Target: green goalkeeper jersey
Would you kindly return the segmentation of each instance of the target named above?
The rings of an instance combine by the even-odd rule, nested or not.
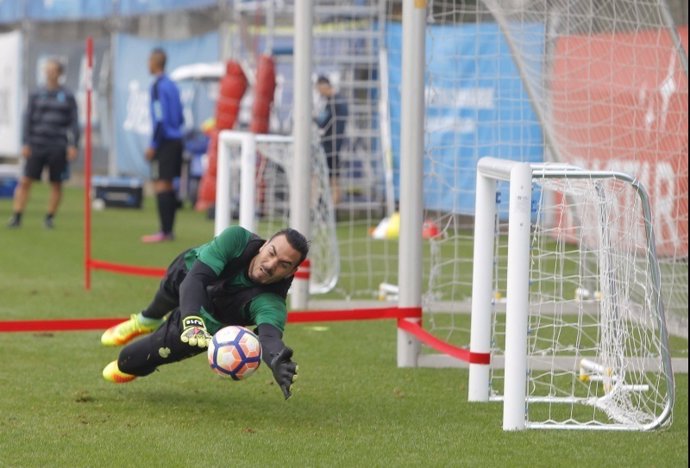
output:
[[[245,264],[238,271],[226,271],[226,265],[242,256],[251,240],[255,237],[251,232],[239,226],[233,226],[228,228],[209,242],[188,251],[185,256],[186,267],[189,271],[196,260],[201,261],[215,272],[219,277],[219,281],[225,281],[227,286],[239,291],[257,287],[256,283],[252,282],[247,275],[247,269]],[[287,312],[286,300],[267,286],[268,292],[260,292],[252,298],[248,305],[232,312],[233,317],[229,320],[225,316],[222,321],[226,323],[230,321],[238,325],[251,325],[270,324],[283,331],[285,327]],[[219,321],[216,325],[221,326]]]

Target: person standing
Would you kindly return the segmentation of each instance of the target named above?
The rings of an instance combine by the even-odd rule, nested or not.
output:
[[[314,119],[319,128],[322,129],[321,141],[326,157],[329,174],[331,192],[334,204],[338,203],[340,199],[340,193],[338,181],[340,161],[339,156],[341,148],[345,139],[345,131],[348,114],[348,108],[345,100],[335,89],[328,78],[320,75],[317,79],[316,86],[318,92],[326,101],[324,108],[320,115]]]
[[[45,84],[30,95],[24,118],[22,138],[22,155],[25,160],[24,172],[14,193],[13,206],[13,214],[8,223],[8,227],[17,228],[21,226],[22,216],[29,199],[32,183],[40,180],[45,167],[49,169],[50,193],[47,210],[44,220],[44,226],[48,229],[54,228],[54,221],[62,196],[62,184],[69,176],[69,163],[77,158],[80,133],[76,100],[72,92],[59,83],[64,70],[63,65],[56,59],[49,59],[44,66]]]
[[[151,173],[155,191],[160,225],[160,231],[154,234],[142,236],[141,241],[145,243],[156,243],[174,240],[173,232],[176,212],[178,205],[177,196],[173,184],[174,179],[181,176],[183,148],[182,129],[184,122],[183,111],[178,87],[165,73],[165,69],[167,57],[164,49],[156,48],[151,52],[148,64],[150,73],[155,78],[150,90],[150,108],[153,132],[150,144],[145,153],[145,157],[151,164]]]

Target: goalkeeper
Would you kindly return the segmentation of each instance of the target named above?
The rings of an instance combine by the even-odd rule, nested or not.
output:
[[[286,399],[291,396],[290,388],[297,372],[297,366],[291,359],[293,351],[283,343],[282,338],[287,314],[286,297],[295,272],[308,253],[309,243],[301,233],[289,228],[277,232],[267,241],[238,226],[227,228],[209,243],[183,251],[170,265],[151,304],[141,312],[105,331],[101,339],[102,345],[115,346],[127,344],[121,351],[118,358],[104,368],[103,375],[106,380],[116,383],[124,383],[152,373],[158,366],[182,360],[205,351],[214,333],[221,328],[228,325],[255,326],[262,348],[263,359],[270,368]],[[150,335],[129,343],[136,337],[144,334]]]

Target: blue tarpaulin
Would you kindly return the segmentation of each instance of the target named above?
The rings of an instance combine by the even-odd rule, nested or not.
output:
[[[23,17],[24,10],[22,2],[14,0],[0,0],[0,23],[12,23],[20,21]]]
[[[35,21],[64,21],[97,20],[119,15],[126,16],[166,13],[172,11],[204,8],[217,5],[217,0],[102,0],[0,0],[0,23],[16,23],[25,19]]]
[[[459,214],[473,214],[476,171],[476,164],[481,157],[490,156],[526,162],[543,161],[543,141],[541,128],[534,113],[511,53],[497,24],[487,23],[478,25],[427,26],[426,39],[426,116],[424,167],[424,205],[426,209],[447,211]],[[388,49],[390,110],[395,192],[399,200],[401,86],[401,64],[402,26],[398,23],[389,23],[386,28]],[[534,24],[521,32],[530,36],[531,55],[541,57],[543,49],[543,26]],[[508,200],[507,193],[501,199]]]
[[[218,4],[217,0],[119,0],[119,14],[124,16],[157,13],[180,10],[209,7]]]
[[[42,21],[75,20],[101,19],[114,15],[113,2],[106,1],[80,0],[24,0],[26,3],[26,15],[28,19]],[[16,2],[20,4],[23,2]]]

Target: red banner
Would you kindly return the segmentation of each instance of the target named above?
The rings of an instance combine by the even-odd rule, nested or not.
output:
[[[688,81],[671,36],[666,30],[649,30],[630,34],[603,34],[591,36],[564,36],[556,42],[551,94],[552,124],[561,161],[591,170],[610,170],[624,172],[636,177],[649,192],[653,215],[658,254],[662,256],[688,256]],[[688,50],[688,27],[678,30],[684,49]]]

